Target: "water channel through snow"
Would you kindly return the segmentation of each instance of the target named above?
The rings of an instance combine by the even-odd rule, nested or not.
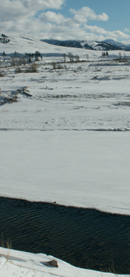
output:
[[[1,244],[6,246],[6,242],[11,243],[13,249],[36,253],[43,253],[57,257],[71,264],[79,267],[92,269],[94,270],[109,271],[122,274],[130,273],[130,216],[126,216],[106,213],[91,209],[86,209],[62,206],[54,204],[38,202],[32,202],[21,200],[0,197],[0,222]]]

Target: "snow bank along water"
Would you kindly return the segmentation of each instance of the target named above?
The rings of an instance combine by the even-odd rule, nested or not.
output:
[[[85,276],[94,277],[114,277],[115,275],[111,273],[106,273],[89,270],[78,268],[75,267],[69,264],[58,259],[56,259],[58,264],[58,268],[48,267],[43,264],[45,263],[53,259],[54,259],[54,257],[45,255],[46,254],[37,254],[29,253],[8,249],[0,248],[0,276],[3,277],[8,277],[6,276],[15,277],[19,277],[17,276],[24,277],[26,276],[31,277],[48,277],[52,276],[71,277],[87,277]],[[123,275],[117,275],[120,277]]]
[[[24,200],[20,200],[5,198],[0,198],[0,212],[1,210],[0,220],[1,226],[0,230],[4,235],[4,241],[11,241],[13,249],[38,253],[45,253],[56,257],[78,267],[86,268],[108,272],[109,271],[120,274],[126,274],[130,273],[129,269],[130,259],[130,246],[129,244],[130,236],[129,232],[130,228],[130,216],[114,215],[97,211],[93,209],[85,209],[60,206],[53,204],[30,202]]]

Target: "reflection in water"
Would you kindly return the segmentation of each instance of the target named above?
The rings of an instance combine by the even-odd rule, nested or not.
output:
[[[130,216],[114,215],[97,211],[93,209],[87,209],[59,206],[54,204],[31,202],[21,200],[5,198],[0,198],[0,233],[4,235],[4,240],[10,240],[13,249],[37,253],[43,253],[57,257],[74,265],[80,267],[104,271],[111,271],[116,273],[125,274],[130,273],[130,247],[129,243],[130,235],[129,231],[130,229]]]

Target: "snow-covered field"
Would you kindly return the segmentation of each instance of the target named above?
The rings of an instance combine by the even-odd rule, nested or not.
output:
[[[0,44],[1,75],[0,80],[0,139],[1,145],[0,154],[0,173],[1,177],[0,188],[0,195],[37,201],[55,202],[59,204],[82,207],[90,207],[113,213],[130,214],[130,188],[129,184],[130,176],[130,105],[130,52],[125,53],[126,59],[121,62],[114,59],[119,57],[118,51],[110,51],[107,59],[102,57],[102,52],[89,50],[60,47],[47,44],[34,39],[28,39],[11,36],[8,44]],[[1,277],[7,276],[6,270],[14,270],[11,276],[45,276],[53,275],[58,276],[90,276],[94,272],[76,269],[61,262],[62,273],[58,271],[47,271],[32,273],[25,268],[18,272],[20,266],[12,265],[13,262],[1,256]],[[26,71],[30,64],[16,65],[20,58],[15,58],[15,65],[11,64],[11,57],[15,51],[20,54],[40,52],[44,58],[36,62],[38,72],[32,73]],[[79,55],[80,61],[76,63],[70,63],[68,55],[66,64],[62,55],[70,52],[74,55]],[[15,72],[20,67],[20,73]],[[1,54],[5,52],[5,57]],[[37,266],[41,269],[41,265]]]

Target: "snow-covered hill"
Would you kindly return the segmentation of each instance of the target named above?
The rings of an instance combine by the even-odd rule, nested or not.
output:
[[[117,47],[122,50],[130,50],[130,45],[123,44],[113,40],[109,39],[106,40],[102,42],[104,42],[110,45]]]
[[[19,35],[13,34],[6,34],[6,39],[9,40],[9,43],[3,43],[3,36],[0,37],[1,38],[0,43],[0,55],[2,56],[5,51],[5,54],[10,55],[10,56],[15,54],[26,55],[26,53],[34,54],[37,51],[41,53],[43,57],[47,58],[51,61],[57,57],[59,56],[59,61],[63,61],[63,54],[69,55],[68,54],[70,51],[70,47],[68,46],[62,47],[58,45],[52,45],[46,42],[40,40],[36,38],[28,37],[24,37]],[[97,53],[97,51],[92,51],[84,49],[81,46],[81,49],[77,48],[73,48],[73,51],[71,48],[71,53],[72,51],[73,55],[77,55],[78,54],[81,59],[86,59],[86,54],[89,54],[89,57],[95,60],[96,57],[100,57],[102,54],[102,52]]]
[[[64,41],[49,39],[45,39],[47,40],[42,40],[44,41],[51,44],[56,45],[69,47],[82,48],[93,50],[101,50],[99,51],[107,50],[105,51],[114,50],[130,50],[130,46],[127,46],[120,43],[116,42],[112,40],[100,41],[88,41],[82,40],[84,41],[72,40],[64,40]]]
[[[98,50],[102,51],[119,50],[130,50],[130,46],[129,45],[125,45],[116,41],[109,39],[108,39],[104,41],[88,41],[84,40],[80,41],[76,40],[64,40],[64,41],[52,39],[47,39],[41,40],[30,37],[19,36],[15,34],[10,35],[1,34],[0,37],[0,43],[1,43],[5,44],[10,43],[10,50],[12,45],[14,48],[14,43],[17,52],[17,48],[18,44],[21,44],[21,46],[25,47],[23,48],[26,52],[27,48],[26,50],[27,46],[30,50],[30,51],[34,51],[37,47],[38,50],[44,50],[48,48],[47,46],[48,44],[52,45],[68,47],[81,49]],[[22,48],[21,47],[21,52],[23,52]],[[5,49],[9,47],[6,47],[5,45]]]

